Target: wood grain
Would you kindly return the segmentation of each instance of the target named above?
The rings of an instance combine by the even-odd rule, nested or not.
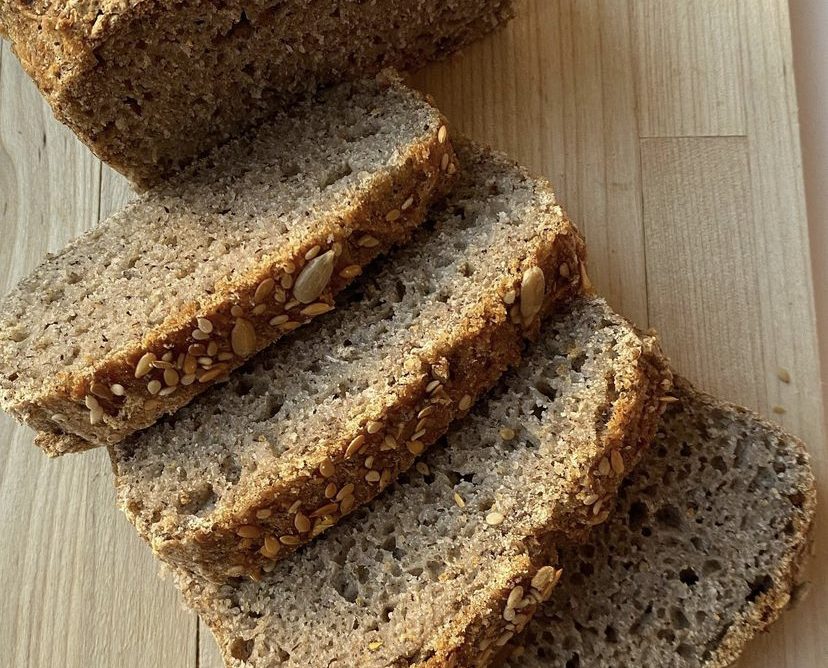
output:
[[[652,0],[520,0],[518,17],[506,30],[414,76],[416,84],[433,94],[458,130],[499,147],[553,181],[565,206],[589,238],[592,278],[615,307],[641,324],[658,326],[679,369],[706,389],[746,404],[780,422],[809,443],[823,499],[828,497],[828,454],[826,450],[787,8],[785,0],[689,0],[677,4]],[[147,666],[217,668],[222,664],[209,633],[181,608],[170,584],[157,580],[151,557],[112,506],[110,473],[102,452],[49,462],[30,445],[31,433],[2,417],[0,433],[9,444],[0,454],[0,521],[8,538],[0,547],[0,569],[7,594],[0,603],[0,663],[31,666]],[[6,242],[0,248],[0,286],[5,291],[40,259],[123,202],[130,195],[121,178],[99,164],[66,130],[59,128],[5,46],[0,51],[0,221]],[[828,639],[820,627],[828,615],[828,568],[816,559],[811,596],[749,648],[741,666],[755,668],[811,668],[828,665]],[[820,518],[814,545],[823,560],[828,548],[826,525]],[[789,371],[790,383],[780,380],[779,368]]]
[[[0,550],[0,577],[5,595],[0,598],[0,666],[89,668],[99,666],[191,668],[196,662],[195,617],[182,611],[175,591],[159,579],[151,555],[116,508],[108,458],[104,450],[50,461],[31,444],[33,433],[2,414],[0,426],[0,525],[4,530]],[[54,251],[98,221],[101,208],[110,210],[124,200],[127,190],[122,181],[110,178],[102,192],[101,165],[67,130],[58,124],[4,43],[0,53],[0,195],[4,244],[0,245],[0,291],[7,292],[18,279],[33,269],[47,251]]]

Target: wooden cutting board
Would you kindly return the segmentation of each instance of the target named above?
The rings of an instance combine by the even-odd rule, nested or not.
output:
[[[784,0],[522,0],[517,20],[505,31],[416,76],[417,84],[432,93],[459,130],[503,149],[553,180],[570,214],[588,236],[593,278],[615,307],[643,326],[657,327],[677,368],[706,390],[757,409],[809,442],[823,498],[828,498],[828,453],[825,441],[787,4]],[[104,451],[49,462],[31,445],[32,433],[0,417],[0,583],[0,666],[217,668],[221,665],[209,633],[180,606],[172,585],[159,579],[149,553],[114,507],[110,471]],[[123,180],[100,164],[51,114],[5,44],[0,52],[0,286],[4,293],[44,256],[113,211],[130,196]],[[828,665],[828,566],[813,568],[811,596],[751,647],[741,665],[756,668],[812,668]],[[828,525],[820,520],[815,545],[822,560],[828,547]]]

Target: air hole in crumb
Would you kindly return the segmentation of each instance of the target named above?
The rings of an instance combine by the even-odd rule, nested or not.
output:
[[[676,653],[683,658],[687,660],[691,660],[694,655],[694,651],[691,645],[684,643],[680,643],[676,649]]]
[[[329,187],[341,180],[352,174],[352,168],[349,163],[344,162],[339,165],[332,168],[325,173],[319,184],[321,190]]]
[[[579,654],[575,653],[565,664],[565,668],[580,668],[581,663],[580,662],[580,658]]]
[[[282,166],[281,167],[281,174],[283,179],[291,178],[298,175],[301,170],[299,164],[295,162],[289,162]]]
[[[674,606],[670,610],[670,616],[674,627],[681,629],[685,629],[689,628],[690,624],[688,619],[682,610]]]
[[[608,625],[605,630],[605,637],[607,641],[612,644],[618,644],[618,633],[614,626]]]
[[[657,637],[661,640],[666,642],[671,643],[675,641],[675,636],[674,632],[670,629],[660,629],[657,633]]]
[[[680,581],[686,585],[692,587],[699,581],[699,577],[695,570],[689,567],[688,567],[681,570],[679,574]]]
[[[721,562],[715,559],[709,559],[704,562],[702,568],[702,572],[706,575],[710,575],[717,572],[721,571],[722,567]]]
[[[760,596],[770,590],[773,584],[773,580],[769,575],[765,574],[757,577],[753,582],[749,584],[750,588],[750,592],[746,597],[746,601],[753,602]]]
[[[655,515],[656,521],[663,526],[675,529],[680,529],[684,523],[680,512],[674,505],[667,505],[658,510]]]
[[[721,455],[717,455],[711,460],[711,464],[713,468],[722,473],[724,473],[727,471],[727,467],[723,458]]]
[[[577,372],[580,372],[587,358],[586,353],[582,351],[575,355],[570,361],[570,365],[573,370]]]
[[[241,638],[236,638],[229,644],[229,651],[232,657],[238,660],[246,661],[251,656],[254,645],[253,640],[245,640]]]
[[[555,400],[557,395],[556,391],[547,380],[543,379],[538,379],[535,383],[535,387],[540,393],[551,401]]]

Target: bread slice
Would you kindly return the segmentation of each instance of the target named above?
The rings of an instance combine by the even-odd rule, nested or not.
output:
[[[202,0],[182,0],[174,3],[155,0],[86,1],[4,0],[0,4],[0,32],[10,37],[15,52],[50,104],[57,118],[71,127],[98,156],[141,186],[153,185],[159,177],[176,170],[196,156],[268,117],[274,110],[322,85],[371,76],[387,65],[405,69],[448,54],[500,25],[512,15],[513,0],[371,0],[268,0],[209,2]]]
[[[290,559],[277,564],[257,582],[241,580],[219,586],[180,570],[175,578],[186,600],[211,628],[228,666],[331,668],[405,666],[485,666],[509,639],[522,628],[540,601],[549,595],[560,574],[555,547],[563,536],[581,536],[606,518],[618,485],[655,432],[663,392],[671,380],[654,338],[640,335],[600,299],[584,299],[549,324],[521,367],[507,374],[488,398],[481,401],[400,484]]]
[[[533,178],[507,160],[465,143],[457,153],[465,170],[445,205],[437,210],[408,247],[389,257],[378,277],[366,277],[351,293],[355,303],[301,333],[286,345],[273,348],[223,386],[169,420],[113,449],[119,504],[161,557],[219,579],[260,571],[386,488],[428,446],[520,357],[523,338],[537,334],[540,318],[582,286],[582,239],[561,211],[547,182]]]
[[[525,646],[508,664],[514,668],[614,668],[619,666],[724,667],[735,661],[748,641],[774,621],[791,599],[799,569],[807,550],[815,503],[814,479],[803,443],[753,413],[702,394],[681,380],[651,450],[621,490],[617,512],[582,548],[565,550],[562,555],[563,579],[552,596],[528,627]]]
[[[0,304],[0,405],[41,432],[38,442],[50,455],[116,442],[179,408],[274,340],[334,306],[334,296],[372,259],[395,243],[405,242],[423,219],[428,205],[447,188],[457,167],[441,114],[392,75],[340,86],[268,122],[246,137],[223,147],[166,184],[146,194],[39,266]]]

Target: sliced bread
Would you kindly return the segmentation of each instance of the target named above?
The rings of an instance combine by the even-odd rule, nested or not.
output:
[[[118,441],[179,408],[280,336],[333,307],[335,295],[381,252],[407,239],[422,221],[428,205],[447,188],[457,167],[441,114],[389,72],[380,77],[334,88],[271,120],[246,137],[226,145],[164,185],[150,191],[40,265],[0,303],[0,406],[41,432],[37,441],[51,456]]]
[[[17,55],[52,107],[58,119],[70,126],[97,155],[142,187],[154,184],[159,176],[175,171],[189,160],[269,116],[278,107],[323,85],[371,76],[385,66],[418,67],[492,30],[511,16],[513,0],[370,0],[258,0],[211,2],[199,0],[164,2],[157,0],[71,0],[60,2],[41,0],[0,0],[0,31],[10,38]]]
[[[213,631],[227,666],[330,668],[405,666],[454,667],[485,666],[526,623],[539,602],[549,595],[560,575],[555,546],[564,537],[579,537],[606,518],[619,485],[655,432],[663,394],[671,379],[653,337],[642,337],[600,299],[584,299],[549,323],[521,366],[504,377],[490,396],[482,400],[397,486],[290,559],[277,564],[257,582],[242,580],[219,586],[180,570],[175,578],[186,599]]]
[[[508,663],[514,668],[616,668],[620,666],[657,666],[680,668],[723,668],[735,661],[748,641],[774,621],[791,599],[807,549],[815,505],[814,478],[802,443],[749,411],[716,400],[692,389],[686,381],[677,382],[676,402],[668,408],[653,446],[621,490],[617,512],[605,525],[594,532],[586,546],[561,551],[564,575],[558,588],[529,625],[524,645]]]
[[[547,181],[533,178],[506,159],[467,143],[457,151],[464,170],[446,205],[437,208],[409,246],[390,256],[377,276],[365,276],[350,293],[354,303],[302,332],[287,344],[273,347],[227,383],[168,420],[112,449],[119,503],[160,557],[216,579],[247,573],[254,576],[383,490],[485,392],[522,353],[523,339],[537,334],[541,317],[578,291],[583,282],[582,238],[566,219]]]

